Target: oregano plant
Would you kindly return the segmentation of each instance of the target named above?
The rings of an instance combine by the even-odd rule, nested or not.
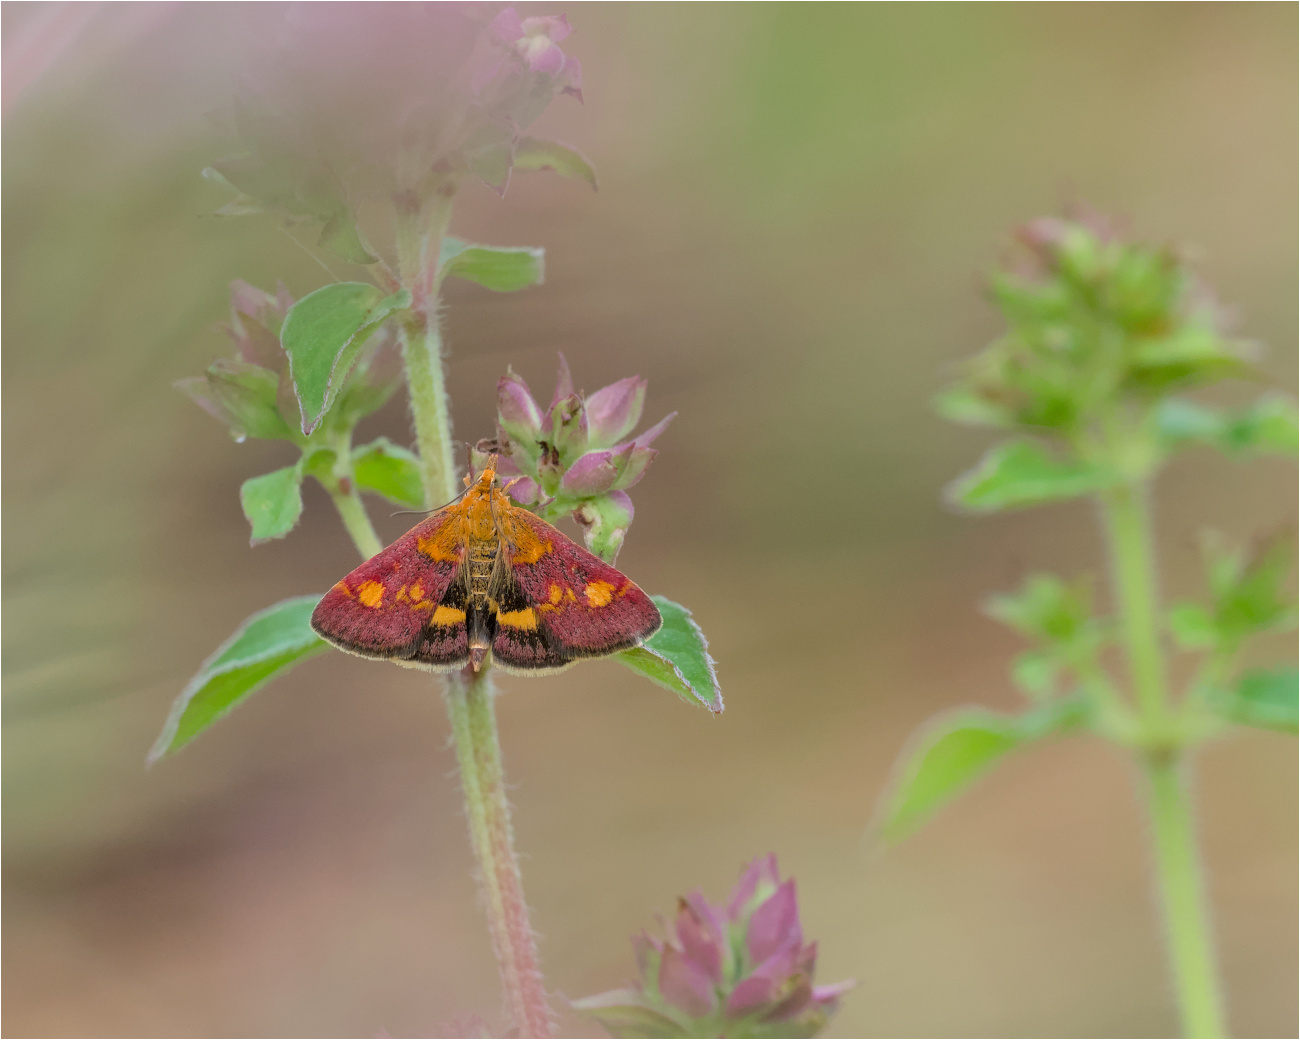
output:
[[[1012,664],[1012,678],[1028,703],[1018,714],[966,707],[932,719],[914,736],[877,808],[876,834],[896,843],[1013,750],[1065,733],[1089,733],[1128,751],[1139,766],[1174,993],[1187,1036],[1226,1036],[1225,1002],[1217,968],[1190,777],[1196,749],[1243,726],[1296,735],[1298,694],[1296,664],[1242,668],[1242,651],[1255,637],[1296,627],[1296,603],[1286,588],[1294,555],[1292,534],[1274,535],[1242,548],[1208,533],[1204,539],[1206,595],[1201,601],[1167,603],[1160,589],[1152,517],[1154,480],[1175,453],[1204,445],[1241,459],[1297,455],[1297,413],[1293,401],[1268,391],[1239,409],[1209,407],[1189,393],[1228,379],[1259,381],[1256,346],[1225,334],[1218,304],[1187,263],[1175,251],[1125,239],[1101,218],[1087,213],[1074,219],[1039,219],[1018,230],[1015,260],[992,276],[991,295],[1006,322],[1006,332],[966,364],[961,378],[938,397],[938,412],[954,422],[997,429],[1008,435],[948,488],[951,503],[976,514],[1089,498],[1101,520],[1107,553],[1106,596],[1095,593],[1092,580],[1033,573],[1018,591],[991,597],[986,609],[1030,644]],[[1192,658],[1189,681],[1175,688],[1174,655]]]
[[[280,440],[291,447],[285,467],[246,479],[239,493],[254,544],[288,536],[302,515],[301,483],[310,477],[325,487],[363,560],[381,551],[362,493],[415,509],[443,506],[460,492],[440,328],[441,292],[447,278],[459,278],[495,292],[514,292],[543,282],[543,250],[468,243],[447,234],[457,193],[473,178],[504,194],[513,171],[550,170],[597,185],[590,163],[572,147],[529,136],[525,131],[558,94],[582,97],[579,63],[557,46],[570,30],[563,17],[521,17],[510,7],[496,14],[476,5],[390,5],[377,23],[367,5],[304,5],[267,36],[230,114],[240,150],[204,172],[233,195],[220,212],[234,216],[259,214],[317,235],[319,251],[362,270],[365,280],[330,282],[295,300],[282,285],[274,293],[234,282],[228,331],[235,351],[178,388],[226,425],[234,439]],[[588,549],[607,563],[614,560],[634,518],[628,490],[643,477],[670,417],[636,436],[648,386],[635,375],[588,395],[577,391],[563,357],[555,396],[545,413],[513,372],[498,384],[498,427],[481,442],[476,464],[495,456],[517,504],[551,520],[570,515],[580,523]],[[495,690],[490,667],[448,673],[442,680],[491,940],[500,967],[506,1010],[516,1036],[550,1036],[553,1026],[515,851],[495,716]],[[319,595],[303,595],[257,610],[208,659],[177,698],[149,758],[154,761],[178,751],[256,690],[329,646],[309,626]],[[656,595],[663,626],[643,644],[615,655],[630,670],[714,713],[724,707],[705,640],[687,608]],[[406,383],[417,450],[381,438],[357,444],[356,427]],[[385,211],[390,236],[373,241],[360,217],[363,207]],[[395,72],[378,94],[371,71],[377,59]]]

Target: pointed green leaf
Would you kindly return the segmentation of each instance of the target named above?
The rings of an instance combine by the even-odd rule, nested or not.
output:
[[[203,665],[174,702],[163,730],[148,756],[149,764],[185,745],[219,718],[228,713],[237,703],[298,662],[326,649],[328,645],[310,628],[310,618],[320,596],[301,596],[285,600],[249,617],[236,631]]]
[[[627,666],[662,686],[675,692],[688,703],[701,705],[718,714],[723,711],[722,697],[705,637],[688,610],[680,605],[661,596],[652,596],[663,618],[663,627],[641,647],[619,653],[616,658]]]
[[[301,410],[303,433],[312,433],[331,406],[366,340],[389,316],[410,306],[411,296],[405,289],[386,298],[376,286],[363,283],[335,283],[321,288],[297,301],[286,316],[281,332],[281,341],[290,359],[290,372]]]
[[[544,276],[544,250],[540,248],[518,247],[503,248],[470,244],[447,236],[443,241],[440,262],[441,277],[453,276],[473,282],[493,291],[504,292],[514,291],[542,283]]]
[[[360,265],[367,265],[375,263],[379,260],[366,249],[357,227],[355,215],[346,208],[338,211],[326,221],[322,229],[320,240],[321,246],[350,262]]]
[[[1199,604],[1187,602],[1174,605],[1169,611],[1167,619],[1169,630],[1180,647],[1187,649],[1204,649],[1214,646],[1218,641],[1218,630],[1214,620],[1209,611]]]
[[[892,845],[914,831],[941,807],[991,769],[1007,753],[1028,742],[1066,731],[1084,720],[1084,702],[1075,698],[1065,698],[1045,703],[1017,717],[977,708],[962,709],[930,719],[914,736],[897,760],[894,777],[878,807],[878,821],[873,828],[883,841]]]
[[[419,509],[425,508],[425,499],[419,460],[413,453],[382,437],[366,445],[354,449],[352,457],[354,480],[359,487],[376,492],[396,503]]]
[[[302,513],[301,483],[302,477],[302,463],[246,480],[241,487],[240,496],[244,513],[252,528],[250,545],[256,545],[267,540],[282,538],[293,529]]]
[[[1221,446],[1225,428],[1225,420],[1221,412],[1183,398],[1167,398],[1160,401],[1153,413],[1158,437],[1168,448],[1184,444],[1197,443]]]
[[[684,1025],[660,1011],[648,1006],[643,995],[635,990],[622,989],[570,1002],[573,1008],[594,1018],[613,1038],[684,1038],[693,1035]]]
[[[248,436],[265,439],[293,439],[293,433],[280,414],[277,404],[279,377],[277,373],[255,364],[231,359],[220,359],[210,366],[204,376],[179,380],[175,386],[208,412],[227,424],[233,436],[240,440]]]
[[[983,512],[1029,506],[1086,495],[1112,485],[1116,477],[1107,471],[1077,461],[1057,459],[1035,442],[1013,441],[994,446],[975,467],[950,485],[947,492],[949,500],[968,509]]]
[[[598,189],[597,176],[589,161],[574,148],[560,143],[526,136],[520,140],[515,149],[513,164],[516,170],[531,171],[551,170],[563,176],[584,180],[594,191]]]
[[[1299,438],[1297,425],[1297,413],[1295,403],[1283,397],[1270,395],[1262,398],[1230,418],[1223,434],[1223,445],[1230,451],[1297,456]]]
[[[1221,717],[1238,724],[1297,734],[1300,715],[1300,673],[1294,665],[1275,669],[1257,669],[1244,674],[1234,689],[1220,693],[1211,700],[1212,706]]]

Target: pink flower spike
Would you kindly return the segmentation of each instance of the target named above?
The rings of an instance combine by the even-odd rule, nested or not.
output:
[[[565,56],[559,47],[543,38],[535,38],[529,45],[527,55],[529,68],[533,71],[553,76],[559,73],[565,66]]]
[[[509,484],[509,497],[518,504],[524,506],[531,506],[537,504],[541,496],[541,488],[536,481],[528,477],[524,477]]]
[[[723,980],[722,970],[723,948],[720,937],[712,933],[706,922],[702,921],[688,902],[684,899],[679,901],[679,909],[675,925],[675,931],[687,957],[715,983],[720,985]]]
[[[756,909],[750,919],[746,935],[746,945],[751,961],[756,964],[761,964],[779,951],[792,946],[797,948],[802,942],[802,934],[799,920],[794,880],[791,879],[780,885],[774,893]]]
[[[594,444],[601,446],[615,443],[632,430],[640,420],[645,398],[647,384],[645,379],[634,375],[602,388],[588,397],[586,401],[590,436]]]
[[[660,992],[665,1000],[693,1018],[701,1017],[712,1012],[715,1004],[715,996],[713,986],[708,976],[689,960],[684,953],[674,946],[665,946],[661,961],[658,980]]]
[[[523,19],[522,24],[522,31],[529,36],[543,36],[552,42],[557,43],[564,39],[571,33],[572,29],[567,20],[567,16],[562,14],[558,16],[536,16]]]
[[[565,473],[560,484],[561,491],[583,498],[598,495],[611,489],[619,474],[619,468],[611,451],[600,451],[586,453],[576,460]]]
[[[581,65],[576,57],[568,56],[566,60],[561,79],[562,78],[568,81],[561,91],[576,97],[579,103],[583,103]]]
[[[490,28],[493,34],[500,42],[513,44],[524,37],[525,33],[523,24],[516,10],[512,7],[506,7],[490,22]]]
[[[552,415],[557,404],[573,395],[574,391],[572,377],[567,360],[563,352],[557,352],[559,363],[555,391],[549,408]]]
[[[815,1003],[825,1004],[837,1001],[845,993],[856,987],[858,983],[856,979],[848,979],[835,984],[824,986],[814,987],[812,996]]]
[[[770,978],[760,975],[752,975],[737,983],[726,1003],[726,1013],[729,1018],[742,1018],[767,1004],[771,998],[774,984]]]
[[[633,443],[640,448],[648,447],[656,439],[661,435],[678,413],[672,412],[654,426],[637,436]],[[773,882],[776,883],[775,872],[773,867]]]
[[[502,429],[513,438],[523,441],[537,440],[541,432],[542,416],[526,383],[508,369],[508,374],[498,381],[498,420]]]
[[[664,946],[662,940],[649,935],[643,930],[631,940],[639,971],[644,975],[648,969],[651,953],[661,956]]]
[[[753,900],[758,891],[761,882],[774,889],[780,882],[775,854],[770,853],[766,858],[757,858],[749,864],[733,892],[727,908],[728,920],[739,921],[745,913],[749,903]]]

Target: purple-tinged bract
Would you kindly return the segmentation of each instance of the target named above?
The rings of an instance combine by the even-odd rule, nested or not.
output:
[[[851,981],[820,987],[813,985],[817,943],[804,943],[793,880],[780,880],[774,855],[750,863],[725,906],[713,906],[698,892],[679,900],[677,913],[664,939],[642,934],[632,939],[640,976],[634,985],[577,1001],[573,1006],[594,1016],[614,1037],[812,1037],[837,1009],[840,996],[855,984]]]

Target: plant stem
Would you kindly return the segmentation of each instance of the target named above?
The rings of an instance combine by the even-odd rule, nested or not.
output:
[[[451,213],[451,199],[435,193],[429,201],[403,196],[396,199],[399,269],[403,283],[412,293],[412,315],[400,324],[400,329],[411,409],[422,466],[427,505],[437,507],[453,499],[457,493],[451,437],[451,422],[445,386],[438,309],[437,284],[438,257]]]
[[[1172,755],[1148,756],[1145,764],[1148,805],[1153,833],[1161,903],[1166,926],[1168,949],[1184,1034],[1189,1037],[1206,1038],[1226,1036],[1226,1026],[1206,905],[1203,874],[1197,847],[1185,762]]]
[[[482,898],[505,993],[506,1006],[521,1037],[551,1037],[552,1022],[523,891],[503,773],[490,678],[485,670],[455,675],[447,681],[445,697],[453,733]],[[438,259],[451,212],[451,194],[435,192],[423,199],[404,194],[396,199],[399,270],[404,286],[412,292],[414,316],[402,324],[401,332],[411,408],[423,470],[426,504],[437,506],[452,500],[457,492],[438,318]]]
[[[1159,639],[1157,591],[1153,549],[1145,485],[1129,482],[1109,492],[1104,496],[1104,511],[1109,543],[1112,577],[1137,705],[1149,736],[1163,736],[1167,726],[1168,709],[1164,658]]]
[[[1171,727],[1164,656],[1159,637],[1159,601],[1146,484],[1134,481],[1102,495],[1114,590],[1141,723],[1143,746],[1140,753],[1147,780],[1146,793],[1154,844],[1156,877],[1175,992],[1185,1035],[1196,1037],[1225,1036],[1221,991],[1217,975],[1190,798],[1185,776],[1187,767],[1177,731]]]
[[[384,547],[369,518],[355,486],[349,482],[349,489],[345,492],[340,485],[332,486],[326,485],[332,499],[347,530],[363,559],[368,559],[381,551]]]
[[[495,692],[488,674],[467,670],[452,677],[447,683],[446,700],[453,728],[472,846],[479,865],[479,880],[510,1015],[523,1037],[551,1037],[552,1018],[545,991],[513,843],[513,832],[505,788],[493,703]]]

